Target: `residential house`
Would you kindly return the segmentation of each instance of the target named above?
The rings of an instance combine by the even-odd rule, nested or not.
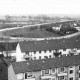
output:
[[[58,57],[54,58],[44,59],[26,61],[16,62],[13,63],[8,66],[8,80],[80,80],[80,55],[74,55],[72,56]]]
[[[27,41],[19,42],[16,48],[16,58],[17,56],[16,60],[19,61],[31,60],[42,59],[50,58],[54,58],[59,56],[59,57],[63,55],[65,56],[68,55],[76,55],[80,53],[80,44],[79,46],[80,42],[80,39],[72,38],[68,38],[66,39],[60,39],[48,40],[34,41]]]
[[[0,80],[8,80],[8,65],[12,62],[14,62],[10,59],[12,58],[7,57],[9,58],[4,57],[0,57]]]

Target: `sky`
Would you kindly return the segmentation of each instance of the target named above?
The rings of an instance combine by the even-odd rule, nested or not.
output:
[[[80,0],[0,0],[0,15],[20,15],[35,14],[35,15],[38,14],[66,14],[75,15],[79,15],[80,13]]]

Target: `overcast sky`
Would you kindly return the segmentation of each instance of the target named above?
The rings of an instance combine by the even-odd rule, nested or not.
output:
[[[14,14],[19,15],[34,14],[71,14],[75,15],[80,14],[80,0],[0,0],[0,15],[9,15],[9,14],[13,15]]]

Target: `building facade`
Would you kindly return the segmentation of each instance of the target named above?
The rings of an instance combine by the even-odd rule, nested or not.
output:
[[[28,61],[16,62],[9,65],[8,70],[8,80],[80,80],[80,55],[75,55],[71,56],[61,57],[49,59],[35,60]]]
[[[72,55],[76,55],[80,53],[80,45],[79,47],[80,40],[75,39],[71,38],[72,39],[62,39],[56,40],[58,39],[54,40],[48,40],[34,41],[25,41],[18,43],[17,47],[16,48],[16,54],[15,52],[16,56],[16,60],[18,61],[33,60],[42,59],[53,58],[63,56]]]

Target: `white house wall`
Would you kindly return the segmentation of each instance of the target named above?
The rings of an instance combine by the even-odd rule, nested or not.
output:
[[[24,57],[25,53],[22,53],[20,48],[19,43],[16,48],[16,60],[17,62],[21,61],[25,61]]]
[[[69,78],[73,77],[73,80],[75,80],[75,72],[76,74],[75,70],[75,66],[70,66],[73,68],[68,67],[68,80],[69,80]],[[70,70],[73,70],[73,73],[71,74],[70,75]]]
[[[52,58],[56,57],[54,55],[55,50],[51,50],[41,51],[30,52],[26,53],[27,52],[21,52],[21,50],[19,44],[18,44],[16,48],[16,54],[15,52],[16,56],[16,60],[17,62],[20,61],[25,61],[25,57],[24,59],[25,53],[26,55],[29,54],[28,56],[30,56],[34,61],[35,57],[37,59],[39,59],[40,56],[42,60],[43,59],[44,59],[45,56],[49,58],[50,58],[51,55],[51,59]],[[59,52],[61,52],[63,56],[64,54],[68,55],[71,50],[72,49],[68,49],[62,50],[64,49],[59,49]],[[80,49],[79,50],[78,48],[77,53],[80,53]]]
[[[16,74],[17,78],[17,80],[33,80],[34,78],[26,79],[24,77],[25,73],[18,73],[20,74]],[[35,71],[37,72],[33,72],[33,76],[35,76],[35,78],[35,80],[40,80],[41,71]]]
[[[58,51],[62,53],[62,55],[65,54],[67,55],[68,54],[70,53],[68,52],[72,50],[70,49],[66,49],[65,51],[62,49],[61,49]]]
[[[80,80],[80,79],[78,79],[79,77],[79,66],[75,66],[75,80],[79,80]]]
[[[47,50],[45,53],[45,51],[41,51],[41,53],[38,51],[34,52],[36,53],[32,52],[32,54],[32,58],[36,57],[36,59],[39,59],[40,55],[42,60],[43,58],[44,60],[44,56],[47,56],[49,59],[50,54],[52,58],[53,56],[53,50],[51,51]],[[29,53],[30,55],[31,53],[31,52]]]
[[[12,66],[11,64],[8,68],[8,80],[17,80],[17,78]]]
[[[24,73],[18,73],[20,74],[16,74],[17,80],[23,80],[24,78]]]
[[[50,74],[48,75],[46,75],[42,76],[41,73],[42,69],[41,71],[37,71],[33,72],[33,76],[36,76],[34,78],[26,79],[24,78],[24,74],[26,73],[23,73],[15,74],[13,68],[11,64],[8,68],[8,80],[34,80],[32,79],[36,80],[40,80],[44,78],[52,78],[50,79],[55,78],[55,80],[60,80],[58,78],[61,76],[65,76],[65,79],[70,80],[71,77],[73,77],[73,80],[80,80],[79,76],[80,70],[79,71],[79,66],[76,66],[64,67],[65,69],[64,70],[66,71],[62,72],[59,72],[61,68],[55,68],[55,71],[52,75],[51,70],[52,69],[48,69],[50,70]],[[71,74],[70,75],[70,70],[73,70],[73,73]],[[72,67],[72,68],[71,69],[71,67]]]

